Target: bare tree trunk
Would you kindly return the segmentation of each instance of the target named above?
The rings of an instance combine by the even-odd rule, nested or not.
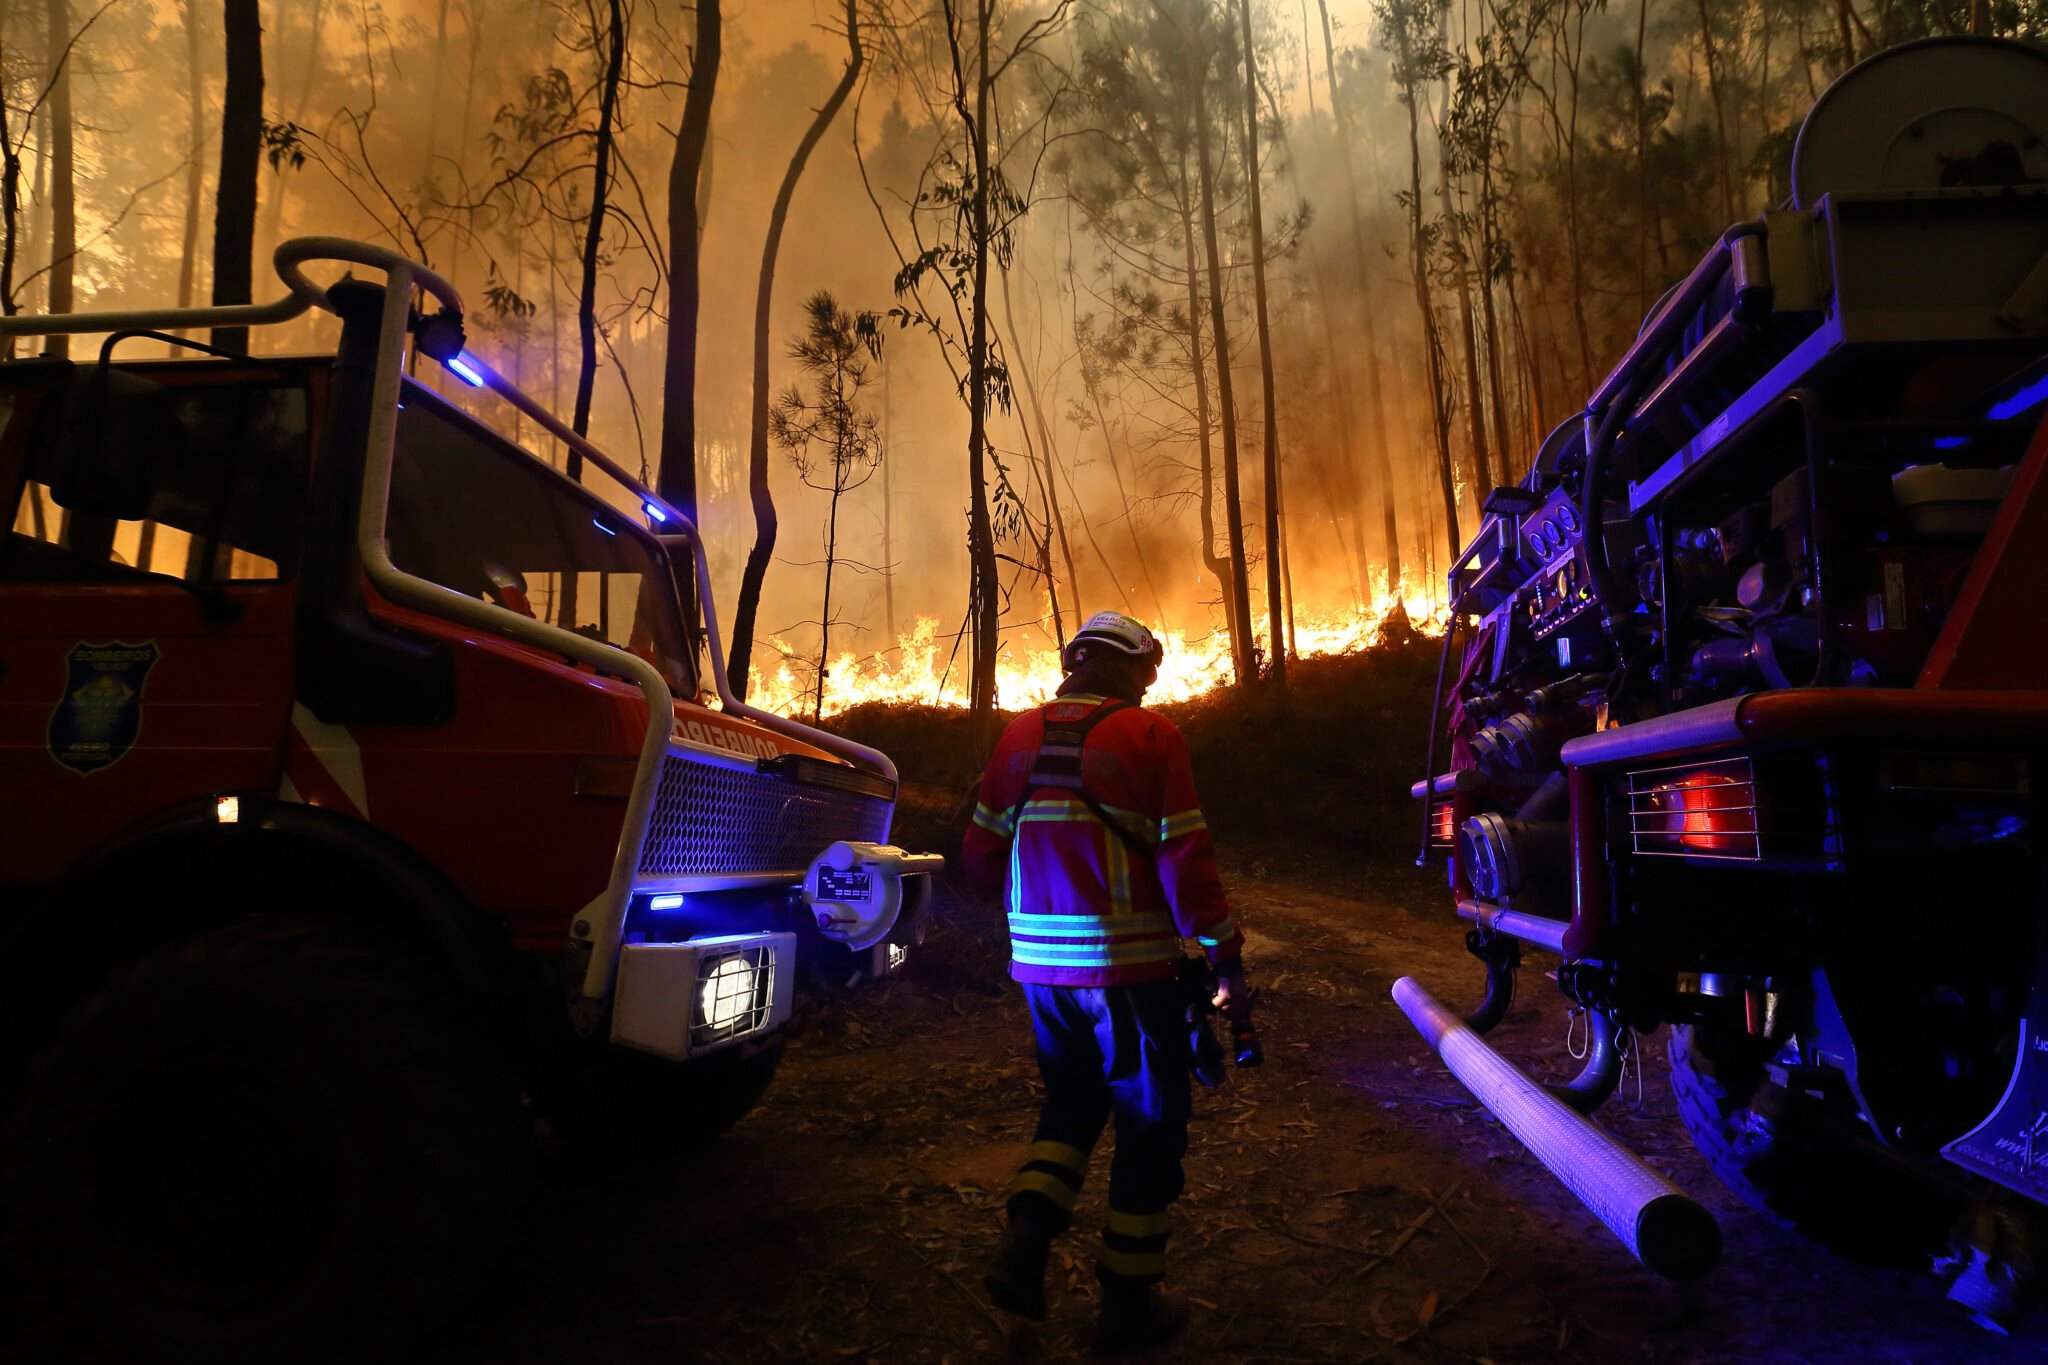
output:
[[[1362,608],[1372,597],[1369,559],[1364,542],[1365,505],[1345,366],[1338,362],[1344,352],[1339,346],[1331,305],[1331,286],[1322,256],[1309,237],[1305,245],[1330,382],[1341,459],[1335,488],[1325,461],[1312,458],[1310,462],[1335,539],[1353,563],[1353,604]],[[1303,48],[1310,119],[1315,118],[1316,110],[1306,2],[1302,0]],[[1308,202],[1300,187],[1297,158],[1289,149],[1284,158],[1289,186],[1297,201]],[[1287,148],[1284,117],[1279,117],[1283,147]],[[1291,580],[1288,588],[1291,612],[1292,591]]]
[[[598,120],[593,147],[593,184],[580,261],[581,276],[578,300],[579,366],[572,425],[577,435],[588,435],[598,361],[595,302],[602,237],[609,210],[608,204],[614,149],[617,98],[622,75],[626,41],[621,0],[608,0],[605,65],[600,87]],[[572,480],[581,480],[581,456],[572,449],[567,456],[567,473]],[[437,47],[436,95],[438,99],[440,47],[445,47],[446,0],[441,5],[441,43]]]
[[[28,230],[24,254],[27,262],[48,264],[48,240],[50,236],[49,174],[51,157],[50,112],[46,101],[40,117],[32,118],[35,139],[33,184],[31,189]],[[43,288],[47,299],[48,282],[46,278]]]
[[[890,367],[883,365],[883,395],[882,434],[884,445],[884,457],[882,463],[882,575],[884,597],[886,638],[892,646],[900,639],[895,611],[893,580],[895,568],[893,546],[893,479],[891,469],[893,453],[893,381]]]
[[[1014,372],[1022,376],[1033,423],[1038,434],[1035,456],[1031,450],[1031,426],[1024,426],[1027,450],[1039,469],[1042,511],[1047,523],[1042,568],[1047,581],[1056,630],[1063,648],[1065,636],[1055,585],[1056,580],[1050,558],[1050,543],[1056,533],[1062,553],[1073,603],[1078,611],[1079,585],[1053,472],[1056,452],[1036,382],[1035,369],[1019,334],[1010,286],[1010,271],[1006,266],[999,271]]]
[[[1428,270],[1423,220],[1420,174],[1419,109],[1421,90],[1412,84],[1406,88],[1411,165],[1409,200],[1412,274],[1422,332],[1426,369],[1426,397],[1430,406],[1431,428],[1437,456],[1438,474],[1443,493],[1448,536],[1453,556],[1461,549],[1448,426],[1448,399],[1442,366],[1443,355]]]
[[[245,304],[252,299],[252,258],[262,126],[263,83],[260,15],[257,0],[224,0],[226,71],[212,264],[212,302],[216,305]],[[213,328],[212,344],[220,348],[243,353],[248,347],[247,327]]]
[[[447,46],[449,0],[438,0],[436,30],[431,60],[432,67],[424,143],[421,182],[423,186],[432,184],[434,163],[438,153],[438,134]],[[612,28],[620,27],[615,13]]]
[[[969,537],[972,634],[970,712],[978,749],[993,746],[997,716],[996,669],[999,644],[999,603],[993,526],[987,484],[987,419],[990,396],[988,317],[988,278],[993,240],[990,184],[989,109],[993,79],[989,61],[992,0],[976,0],[975,108],[968,122],[974,178],[970,231],[973,249],[969,353],[968,357],[970,502]],[[964,115],[965,90],[955,92]],[[946,18],[952,22],[952,2],[946,0]]]
[[[1710,99],[1714,110],[1717,154],[1717,171],[1722,207],[1722,222],[1733,222],[1735,214],[1724,92],[1717,49],[1707,0],[1696,0]]]
[[[203,104],[203,50],[197,10],[198,0],[186,0],[183,6],[188,62],[188,160],[185,178],[186,197],[183,238],[177,296],[179,308],[191,307],[195,296],[199,234],[203,193],[203,165],[201,151],[206,135]]]
[[[755,304],[748,482],[756,533],[745,563],[731,640],[730,671],[734,692],[744,700],[747,693],[751,652],[761,593],[777,537],[777,517],[769,485],[768,458],[770,315],[775,268],[792,198],[811,153],[827,131],[858,80],[864,59],[855,0],[846,0],[848,60],[840,79],[808,125],[784,173],[771,209],[759,274]],[[836,529],[837,493],[831,515]],[[822,707],[822,670],[818,705]],[[829,554],[827,599],[829,604]]]
[[[1206,95],[1210,54],[1197,48],[1202,35],[1191,31],[1188,36],[1188,74],[1195,104],[1196,152],[1201,201],[1201,219],[1208,278],[1210,322],[1218,381],[1218,400],[1223,444],[1226,524],[1230,563],[1229,617],[1235,675],[1240,683],[1256,678],[1248,588],[1248,570],[1243,531],[1244,525],[1238,463],[1238,437],[1229,333],[1223,302],[1221,256],[1216,229],[1213,168]]]
[[[696,0],[695,41],[691,73],[670,169],[667,210],[670,275],[670,302],[663,376],[663,417],[657,466],[657,488],[662,497],[694,521],[697,514],[696,428],[694,399],[698,321],[700,218],[697,196],[700,169],[705,159],[721,49],[721,0]],[[694,585],[683,592],[685,616],[695,622],[697,612]],[[684,564],[677,575],[687,585],[693,585],[694,576]]]
[[[1194,227],[1183,158],[1182,192],[1180,196],[1185,264],[1188,290],[1188,330],[1189,362],[1195,387],[1199,454],[1200,486],[1199,509],[1202,562],[1215,579],[1228,617],[1231,610],[1232,597],[1229,560],[1215,553],[1213,440],[1213,425],[1202,330],[1202,294],[1195,250]]]
[[[482,40],[482,35],[477,11],[483,0],[467,0],[465,7],[465,24],[468,42],[468,56],[464,86],[461,120],[458,137],[458,157],[466,157],[469,152],[477,84],[477,69]],[[465,216],[473,221],[473,210]]]
[[[1264,412],[1263,446],[1264,518],[1268,619],[1272,682],[1285,687],[1288,641],[1283,629],[1285,611],[1280,526],[1282,511],[1280,503],[1277,398],[1268,312],[1257,113],[1257,74],[1250,0],[1238,0],[1245,81],[1245,136],[1244,153],[1252,246],[1255,306]]]
[[[578,368],[571,428],[579,435],[588,436],[598,363],[595,301],[602,236],[607,217],[616,127],[616,106],[623,65],[625,41],[621,0],[609,0],[606,28],[603,34],[604,69],[600,78],[598,121],[593,141],[593,191],[579,256],[579,287],[577,292]],[[580,574],[564,572],[559,602],[560,618],[570,629],[579,624]],[[571,481],[581,482],[583,467],[582,454],[572,447],[565,450],[565,473]],[[439,90],[439,55],[445,44],[446,0],[441,6],[442,38],[437,47],[436,98]],[[600,614],[609,606],[600,576]]]
[[[1443,239],[1451,262],[1453,282],[1458,297],[1461,345],[1466,387],[1470,471],[1475,509],[1482,503],[1493,485],[1485,427],[1484,404],[1481,395],[1477,338],[1465,238],[1452,212],[1452,188],[1448,172],[1448,158],[1440,144],[1438,162],[1440,191],[1446,211]]]
[[[1403,574],[1391,456],[1392,433],[1387,421],[1376,326],[1371,298],[1370,256],[1363,220],[1362,201],[1354,163],[1355,150],[1349,118],[1340,100],[1335,74],[1334,36],[1327,0],[1318,0],[1326,57],[1325,72],[1338,139],[1358,282],[1362,350],[1366,358],[1366,440],[1375,477],[1381,492],[1382,531],[1389,592],[1398,597]]]
[[[820,625],[821,636],[813,719],[814,724],[821,719],[824,693],[829,670],[829,636],[831,621],[832,578],[836,555],[837,517],[840,499],[844,491],[840,462],[834,458],[834,480],[828,515],[828,528]]]
[[[19,247],[20,211],[20,155],[9,121],[4,92],[0,92],[0,224],[4,224],[4,236],[0,236],[0,313],[11,317],[20,311],[15,296],[15,277]],[[0,351],[0,358],[12,359],[14,342],[10,338],[4,351]],[[40,512],[39,494],[30,498],[39,516]],[[0,69],[4,69],[5,53],[0,50]]]
[[[1635,147],[1638,188],[1637,281],[1637,315],[1646,317],[1650,304],[1648,290],[1648,257],[1651,205],[1647,159],[1646,56],[1647,13],[1649,0],[1639,0],[1632,97],[1635,126]]]
[[[1296,658],[1300,657],[1296,634],[1296,602],[1291,570],[1291,538],[1284,518],[1279,524],[1278,546],[1285,605],[1286,653]],[[1284,475],[1280,482],[1279,493],[1284,508]]]
[[[326,0],[314,0],[305,62],[297,86],[298,96],[290,122],[304,126],[317,80],[323,47]],[[285,198],[285,181],[280,173],[276,179],[275,192],[265,203],[263,229],[258,239],[262,245],[258,261],[268,260],[282,238],[282,221]]]
[[[53,314],[73,312],[76,239],[73,128],[68,59],[72,32],[68,0],[49,0],[47,9],[48,69],[47,87],[50,116],[51,208],[51,243],[49,260],[48,311]],[[55,335],[46,339],[45,354],[62,357],[69,355],[69,337]]]

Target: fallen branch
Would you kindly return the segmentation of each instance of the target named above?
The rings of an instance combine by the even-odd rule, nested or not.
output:
[[[1429,1205],[1402,1227],[1395,1239],[1384,1252],[1376,1252],[1297,1232],[1283,1226],[1275,1226],[1271,1230],[1300,1243],[1336,1250],[1365,1258],[1368,1262],[1358,1273],[1362,1276],[1397,1256],[1430,1221],[1441,1214],[1440,1204],[1433,1197]],[[1462,1186],[1462,1180],[1453,1183],[1443,1198],[1451,1198]]]
[[[1000,1338],[1004,1333],[1005,1324],[990,1306],[984,1303],[976,1296],[951,1272],[926,1257],[921,1249],[906,1236],[905,1241],[919,1261],[929,1270],[941,1276],[987,1319]]]
[[[1439,1304],[1429,1316],[1412,1330],[1390,1341],[1379,1350],[1361,1360],[1376,1359],[1426,1333],[1450,1313],[1471,1299],[1486,1284],[1492,1269],[1492,1262],[1485,1252],[1450,1216],[1443,1206],[1455,1191],[1455,1186],[1439,1200],[1425,1191],[1425,1197],[1430,1199],[1432,1212],[1470,1249],[1481,1265],[1480,1273],[1471,1285],[1453,1299]]]

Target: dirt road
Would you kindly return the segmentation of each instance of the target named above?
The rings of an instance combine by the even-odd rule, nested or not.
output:
[[[2002,1341],[1960,1321],[1929,1278],[1849,1267],[1797,1242],[1727,1197],[1692,1152],[1675,1120],[1658,1038],[1640,1080],[1602,1110],[1602,1121],[1720,1215],[1728,1247],[1720,1270],[1682,1291],[1651,1277],[1461,1090],[1387,999],[1391,980],[1408,973],[1462,1008],[1478,978],[1432,884],[1400,873],[1340,877],[1244,866],[1230,876],[1263,999],[1268,1065],[1198,1099],[1187,1199],[1178,1212],[1171,1283],[1199,1303],[1189,1337],[1157,1358],[1214,1361],[1987,1361],[2048,1358],[2048,1333],[2036,1329]],[[1002,926],[993,909],[952,902],[911,971],[792,1046],[770,1100],[720,1144],[667,1183],[545,1159],[533,1243],[474,1359],[507,1362],[1063,1360],[1085,1355],[1094,1305],[1090,1238],[1102,1215],[1101,1159],[1056,1259],[1051,1322],[1021,1326],[986,1307],[978,1271],[997,1230],[1003,1188],[1031,1130],[1036,1081],[1020,999],[1005,977]],[[1567,1018],[1537,959],[1524,973],[1522,1001],[1493,1039],[1518,1060],[1557,1058]]]

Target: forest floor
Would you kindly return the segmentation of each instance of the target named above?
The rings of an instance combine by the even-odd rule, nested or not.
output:
[[[1964,1362],[2048,1359],[2048,1326],[2001,1339],[1965,1322],[1930,1275],[1870,1270],[1832,1258],[1750,1212],[1712,1178],[1676,1119],[1660,1034],[1599,1121],[1717,1214],[1727,1243],[1722,1265],[1697,1284],[1675,1289],[1647,1272],[1447,1072],[1388,997],[1393,980],[1411,974],[1455,1010],[1474,1002],[1481,979],[1439,880],[1409,864],[1417,816],[1406,783],[1419,771],[1435,656],[1427,641],[1299,667],[1288,695],[1237,694],[1165,709],[1186,732],[1258,987],[1267,1064],[1196,1097],[1187,1194],[1177,1211],[1169,1283],[1197,1304],[1190,1332],[1154,1359],[1191,1361]],[[711,1149],[658,1179],[542,1156],[537,1217],[524,1262],[462,1359],[501,1365],[820,1361],[1057,1361],[1086,1356],[1096,1306],[1092,1241],[1103,1217],[1104,1151],[1056,1255],[1049,1322],[1025,1325],[990,1308],[980,1282],[1008,1181],[1029,1140],[1039,1094],[1029,1030],[998,909],[945,889],[928,940],[897,979],[854,998],[792,1044],[766,1102]],[[906,783],[895,839],[911,847],[957,850],[975,749],[961,716],[898,708],[854,718],[849,728],[899,757]],[[1566,1007],[1532,956],[1513,1012],[1490,1039],[1544,1080],[1568,1074]]]
[[[1187,1196],[1177,1211],[1170,1283],[1197,1304],[1190,1332],[1154,1359],[1218,1361],[1987,1361],[2048,1358],[2048,1333],[2031,1329],[2003,1341],[1963,1322],[1930,1276],[1862,1269],[1831,1258],[1754,1215],[1716,1184],[1679,1129],[1657,1039],[1640,1078],[1601,1111],[1601,1122],[1718,1214],[1727,1240],[1723,1265],[1695,1285],[1674,1289],[1648,1273],[1451,1078],[1387,997],[1393,979],[1411,973],[1449,1004],[1467,1004],[1479,976],[1433,882],[1404,869],[1336,874],[1305,864],[1239,861],[1227,873],[1260,987],[1267,1065],[1197,1097]],[[1091,1238],[1103,1215],[1102,1154],[1055,1260],[1049,1322],[1025,1325],[990,1308],[979,1278],[999,1228],[1004,1188],[1029,1139],[1038,1087],[1020,995],[1006,979],[1004,930],[996,908],[951,898],[909,970],[793,1044],[767,1101],[710,1151],[660,1183],[543,1167],[542,1260],[529,1264],[474,1358],[499,1362],[1052,1361],[1086,1356],[1095,1305]],[[1536,967],[1495,1042],[1544,1077],[1563,1076],[1565,1010]]]

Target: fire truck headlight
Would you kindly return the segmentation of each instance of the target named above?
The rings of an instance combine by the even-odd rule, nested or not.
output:
[[[742,955],[731,955],[709,962],[702,971],[699,998],[699,1019],[702,1027],[716,1031],[728,1029],[746,1019],[755,1004],[756,986],[755,969]]]

